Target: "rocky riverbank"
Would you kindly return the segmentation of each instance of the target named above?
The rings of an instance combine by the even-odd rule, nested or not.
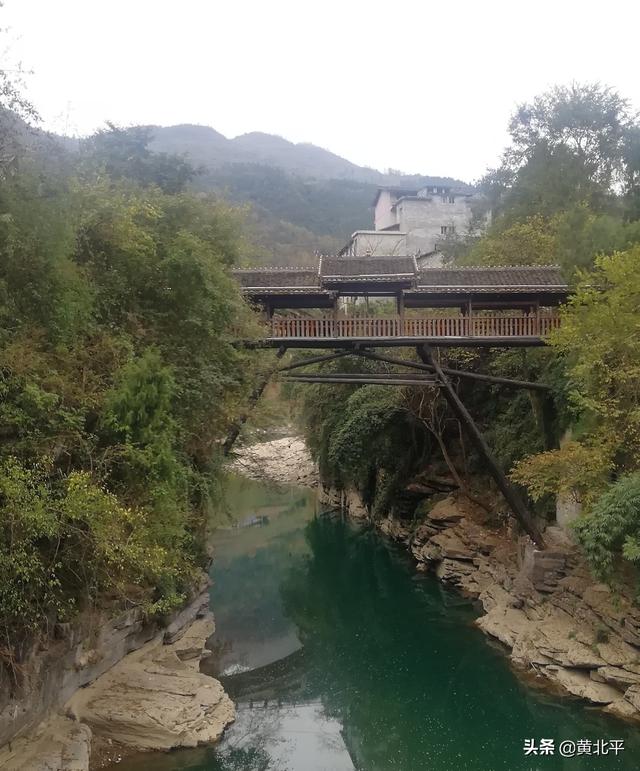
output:
[[[0,751],[0,768],[4,771],[85,771],[104,767],[133,751],[165,750],[175,747],[190,747],[217,741],[225,728],[235,717],[234,706],[219,682],[199,671],[200,661],[207,654],[205,643],[214,631],[213,617],[208,610],[208,592],[204,591],[164,629],[151,628],[133,613],[118,618],[107,627],[112,633],[99,635],[92,648],[83,640],[75,651],[75,680],[61,665],[59,683],[65,697],[47,719],[32,729],[13,736]],[[90,672],[101,671],[99,676],[91,677]]]
[[[293,435],[268,441],[247,445],[241,445],[235,450],[233,460],[228,464],[228,468],[236,473],[255,480],[309,487],[315,487],[318,483],[318,473],[305,442],[301,437]]]
[[[632,600],[631,592],[620,591],[615,594],[608,586],[595,582],[584,560],[570,537],[560,527],[548,527],[544,534],[547,550],[536,550],[527,538],[516,538],[482,509],[458,494],[452,494],[437,503],[418,521],[409,523],[388,517],[373,523],[384,535],[402,544],[412,555],[419,571],[432,571],[439,579],[480,602],[485,613],[477,621],[478,627],[507,646],[514,665],[548,684],[600,707],[606,712],[623,718],[640,722],[640,611]],[[323,490],[325,504],[332,507],[341,506],[355,519],[368,519],[367,511],[355,492],[337,494]]]

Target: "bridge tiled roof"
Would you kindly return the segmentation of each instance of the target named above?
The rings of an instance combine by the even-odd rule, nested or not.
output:
[[[363,256],[365,257],[322,257],[320,264],[320,273],[323,283],[376,281],[400,279],[413,279],[418,271],[413,257],[401,257],[397,256],[381,257]]]
[[[510,292],[540,290],[547,292],[567,292],[567,284],[557,266],[510,266],[506,267],[428,268],[420,270],[417,276],[416,289],[420,292],[459,292],[468,289],[477,292],[485,292],[506,291]]]
[[[268,267],[234,270],[234,275],[247,295],[281,294],[329,294],[331,290],[339,290],[341,285],[376,283],[402,284],[407,292],[413,294],[521,293],[566,294],[568,288],[558,266],[468,267],[418,269],[414,257],[332,257],[321,257],[317,268],[301,267]]]
[[[262,290],[266,293],[275,293],[290,290],[299,292],[304,291],[316,292],[321,290],[319,277],[317,269],[303,268],[286,268],[265,267],[258,268],[235,270],[233,274],[245,291],[252,290]]]

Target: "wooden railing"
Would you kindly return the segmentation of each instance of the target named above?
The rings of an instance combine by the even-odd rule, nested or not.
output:
[[[392,317],[314,318],[279,317],[271,320],[271,336],[275,338],[306,338],[317,339],[340,338],[390,338],[401,337],[432,338],[479,337],[508,338],[515,337],[542,338],[559,325],[560,319],[556,314],[514,316],[492,315],[408,318]]]

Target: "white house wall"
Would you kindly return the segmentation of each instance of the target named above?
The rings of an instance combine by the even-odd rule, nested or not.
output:
[[[377,230],[382,230],[390,226],[394,225],[397,221],[395,212],[391,210],[392,204],[398,196],[387,190],[382,190],[379,194],[377,202],[374,211],[374,228]]]
[[[405,256],[412,253],[407,251],[407,234],[394,231],[388,231],[370,232],[365,231],[354,234],[351,252],[351,256],[364,256],[368,254],[375,256]]]
[[[434,196],[430,199],[418,200],[408,199],[402,200],[397,204],[398,220],[401,231],[407,232],[407,240],[406,245],[409,253],[433,251],[438,243],[443,237],[442,227],[454,227],[455,232],[460,235],[467,234],[472,216],[471,208],[466,197],[460,196],[452,203],[442,201],[442,196]]]

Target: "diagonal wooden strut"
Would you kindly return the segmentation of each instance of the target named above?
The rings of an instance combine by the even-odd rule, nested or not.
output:
[[[522,388],[547,392],[551,390],[550,387],[544,384],[527,381],[516,380],[498,376],[487,375],[469,372],[462,370],[441,367],[442,371],[447,375],[512,387],[517,388]],[[380,354],[367,350],[355,350],[353,353],[365,358],[429,372],[435,372],[434,367],[429,364],[422,364]]]
[[[280,368],[276,371],[281,372],[288,371],[308,365],[324,362],[350,355],[352,352],[348,350],[344,350],[330,354],[315,357],[311,357],[293,362],[293,363]]]
[[[354,348],[336,352],[326,355],[299,360],[289,365],[280,368],[277,372],[284,372],[314,364],[332,360],[351,355],[427,372],[433,373],[434,369],[431,365],[419,363],[376,353],[370,350],[354,347]],[[515,388],[522,388],[535,391],[549,392],[551,387],[545,384],[471,372],[443,367],[442,371],[449,376],[465,378],[467,379]]]
[[[417,352],[422,361],[434,369],[442,386],[442,392],[448,403],[466,430],[475,447],[485,462],[491,474],[518,521],[534,542],[539,548],[544,549],[545,545],[543,537],[532,516],[518,492],[509,481],[493,457],[490,449],[472,417],[458,396],[429,346],[422,345],[417,347]]]

